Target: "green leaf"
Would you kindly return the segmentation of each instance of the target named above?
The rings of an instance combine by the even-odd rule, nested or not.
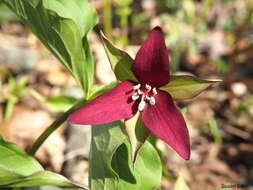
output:
[[[169,92],[173,99],[178,100],[180,100],[192,98],[196,96],[213,84],[219,82],[221,82],[221,80],[205,80],[201,79],[191,76],[185,76],[181,75],[183,76],[171,76],[171,78],[170,82],[166,85],[160,88],[162,90]]]
[[[133,190],[131,189],[140,190],[152,190],[160,186],[162,171],[161,173],[162,168],[160,158],[157,152],[153,146],[147,141],[143,145],[140,149],[138,153],[136,161],[134,166],[131,157],[131,146],[129,141],[125,141],[117,150],[117,151],[114,155],[112,162],[112,167],[119,177],[118,190]]]
[[[92,126],[92,143],[90,157],[90,183],[91,189],[102,190],[108,189],[127,190],[152,190],[160,186],[162,168],[159,155],[153,146],[147,141],[144,144],[140,149],[137,156],[135,164],[133,164],[131,154],[131,146],[124,131],[122,122],[118,121],[109,124]]]
[[[26,76],[22,76],[17,80],[15,80],[15,78],[11,76],[8,79],[8,86],[7,101],[5,109],[4,117],[5,121],[6,121],[10,120],[12,115],[15,104],[17,104],[22,96],[26,95],[28,91],[27,83],[28,81],[28,77]]]
[[[35,186],[54,186],[73,187],[77,187],[87,189],[87,188],[74,184],[64,177],[58,174],[46,171],[42,167],[34,158],[30,156],[26,153],[21,150],[14,144],[10,143],[6,141],[0,136],[0,187],[12,187]]]
[[[215,66],[216,65],[218,72],[222,75],[226,74],[229,70],[230,68],[230,64],[229,64],[225,61],[221,59],[217,58],[213,58],[212,60],[211,58],[211,64],[212,62]]]
[[[72,97],[61,95],[62,96],[58,96],[52,97],[47,99],[46,102],[50,110],[54,112],[64,112],[70,108],[77,100],[77,99]]]
[[[214,139],[215,143],[220,144],[222,144],[222,136],[220,130],[216,121],[217,120],[212,119],[208,124],[210,131]]]
[[[95,9],[89,4],[87,0],[71,0],[73,1],[65,0],[12,0],[3,0],[3,3],[10,7],[23,22],[28,25],[31,30],[42,42],[61,62],[76,79],[81,84],[86,96],[88,96],[91,85],[93,81],[94,67],[92,55],[89,46],[87,38],[87,34],[92,27],[97,23],[98,19]]]
[[[183,177],[181,176],[179,176],[175,184],[174,190],[190,190],[185,181]]]
[[[10,12],[10,9],[5,6],[6,5],[1,4],[1,0],[0,3],[0,22],[2,23],[15,22],[15,23],[19,22],[19,20],[16,16],[11,10]]]
[[[117,190],[129,190],[134,189],[139,190],[141,185],[138,181],[139,176],[136,176],[134,173],[133,165],[130,153],[131,152],[131,148],[130,143],[126,140],[117,150],[113,156],[112,165],[113,170],[115,171],[116,175],[118,178]]]
[[[137,172],[140,177],[139,181],[141,182],[141,186],[140,190],[152,190],[157,188],[160,187],[161,180],[162,174],[162,165],[159,154],[158,153],[151,143],[148,142],[150,141],[146,141],[141,148],[138,153],[135,165],[135,172],[136,174]]]
[[[89,175],[90,185],[91,189],[99,190],[110,189],[117,189],[118,183],[118,176],[111,166],[112,158],[119,146],[123,143],[126,138],[122,131],[123,125],[121,121],[116,121],[108,124],[98,125],[92,126],[92,136],[91,149],[89,161]]]
[[[121,81],[127,80],[138,81],[131,70],[131,67],[134,61],[133,60],[127,53],[117,48],[106,38],[102,32],[101,31],[101,36],[106,53],[109,60],[112,68],[114,72],[117,79]]]

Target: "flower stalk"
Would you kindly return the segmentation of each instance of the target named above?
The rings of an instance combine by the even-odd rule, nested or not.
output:
[[[47,138],[57,129],[65,122],[69,115],[75,111],[77,109],[83,105],[83,104],[88,101],[84,99],[80,99],[68,110],[64,113],[51,124],[36,140],[32,146],[28,151],[28,152],[30,155],[34,155]]]

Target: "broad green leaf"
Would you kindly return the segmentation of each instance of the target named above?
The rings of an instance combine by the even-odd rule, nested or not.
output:
[[[97,23],[97,15],[95,9],[91,7],[87,0],[71,0],[73,1],[65,0],[12,0],[2,0],[6,5],[10,7],[23,22],[28,25],[31,30],[42,42],[61,62],[76,79],[81,84],[86,96],[88,96],[91,85],[93,81],[94,67],[92,55],[89,46],[87,38],[87,34],[92,27]]]
[[[0,136],[0,187],[12,187],[35,186],[46,186],[44,185],[52,186],[75,187],[79,187],[84,189],[88,189],[87,188],[76,185],[71,182],[66,178],[58,174],[46,171],[42,167],[34,158],[30,156],[26,153],[21,150],[14,144],[10,143],[6,141]]]
[[[181,75],[183,76],[171,76],[171,78],[170,82],[166,85],[160,88],[162,90],[169,92],[173,99],[178,100],[187,99],[192,98],[196,96],[213,84],[218,82],[222,82],[219,80],[205,80],[201,79],[191,76],[187,76]]]
[[[174,189],[175,190],[190,190],[185,181],[183,177],[181,176],[179,176],[175,184]]]
[[[77,100],[78,99],[68,96],[60,95],[62,96],[58,96],[52,97],[47,99],[46,102],[50,110],[54,112],[64,112],[70,108]]]
[[[116,172],[112,168],[111,164],[113,155],[121,144],[123,143],[126,138],[122,131],[123,125],[121,121],[116,121],[108,124],[98,125],[92,126],[92,136],[91,149],[89,161],[89,177],[90,185],[91,189],[99,190],[110,189],[117,189],[118,185],[118,176]]]
[[[117,79],[121,81],[127,80],[138,81],[131,70],[131,67],[134,61],[133,60],[127,53],[117,48],[106,38],[102,32],[101,31],[101,36],[106,53],[109,60],[112,68],[114,72]]]
[[[1,4],[1,0],[0,3],[0,21],[1,23],[16,22],[14,23],[19,22],[19,20],[16,16],[10,9],[5,6],[6,5]]]
[[[136,174],[137,172],[140,177],[141,186],[140,190],[152,190],[157,188],[160,187],[161,180],[162,174],[162,165],[160,157],[157,151],[149,141],[145,141],[145,142],[138,152],[135,165],[135,172]]]
[[[137,180],[141,178],[139,177],[141,176],[135,175],[133,167],[133,165],[131,157],[131,147],[130,143],[126,140],[117,150],[113,156],[112,165],[113,170],[114,170],[118,177],[118,179],[117,190],[129,190],[133,189],[140,190],[141,184],[139,180]]]
[[[114,155],[112,162],[112,166],[115,172],[117,173],[119,177],[118,190],[133,190],[131,189],[140,190],[152,190],[159,187],[160,185],[162,173],[162,168],[160,159],[159,155],[153,146],[147,141],[143,145],[140,149],[137,156],[136,161],[133,166],[133,163],[131,157],[131,146],[129,141],[125,141],[117,150],[117,151]]]
[[[147,141],[144,144],[140,149],[135,164],[133,164],[131,156],[131,146],[128,140],[126,135],[123,131],[124,127],[120,121],[115,122],[103,125],[97,125],[92,127],[92,143],[90,157],[90,183],[91,189],[102,190],[108,189],[127,190],[152,190],[160,186],[161,177],[162,169],[161,163],[159,155],[153,146]]]
[[[68,180],[68,179],[58,174],[52,172],[46,171],[40,171],[24,178],[25,177],[19,177],[18,179],[9,181],[9,183],[6,183],[0,186],[4,187],[8,186],[9,187],[19,187],[38,186],[51,186],[70,187],[75,187],[84,189],[88,189],[79,185],[76,185]]]

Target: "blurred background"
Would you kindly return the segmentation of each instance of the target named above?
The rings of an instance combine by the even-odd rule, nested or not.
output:
[[[173,59],[170,66],[172,74],[192,74],[204,79],[223,79],[222,83],[215,85],[194,99],[177,103],[183,110],[190,131],[192,152],[190,161],[184,161],[178,155],[162,142],[158,141],[157,146],[163,153],[164,170],[161,190],[172,190],[177,176],[182,175],[191,190],[209,190],[224,189],[221,185],[241,184],[242,189],[253,189],[253,53],[253,0],[247,0],[94,0],[90,0],[100,16],[100,22],[98,26],[114,44],[128,52],[134,58],[138,48],[153,27],[160,25],[164,31],[167,46]],[[67,110],[78,98],[82,97],[82,91],[60,63],[52,56],[32,33],[4,5],[0,4],[0,133],[7,139],[17,144],[26,151],[43,130],[61,113]],[[75,181],[87,184],[90,127],[71,126],[67,127],[63,126],[51,136],[37,153],[36,157],[46,169],[61,173]],[[96,65],[96,84],[106,84],[115,80],[101,43],[96,32],[92,31],[89,37]]]

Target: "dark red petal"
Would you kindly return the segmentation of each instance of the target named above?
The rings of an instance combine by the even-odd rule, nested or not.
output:
[[[131,101],[131,97],[133,85],[133,83],[129,81],[124,81],[117,86],[101,95],[92,100],[77,110],[68,117],[68,122],[72,124],[101,124],[111,122],[117,120],[129,118],[133,116],[136,112],[136,106],[134,105],[134,101]]]
[[[141,83],[148,84],[152,86],[159,87],[164,85],[168,83],[169,81],[169,54],[165,44],[165,42],[162,30],[160,27],[155,27],[150,33],[148,38],[142,45],[136,56],[134,63],[132,67],[132,70],[135,75]]]
[[[190,155],[190,151],[189,134],[183,116],[174,103],[170,95],[166,92],[159,90],[157,95],[155,97],[156,101],[156,105],[147,105],[141,115],[141,117],[146,127],[155,135],[159,138],[164,141],[168,144],[182,157],[187,160],[189,159]]]

